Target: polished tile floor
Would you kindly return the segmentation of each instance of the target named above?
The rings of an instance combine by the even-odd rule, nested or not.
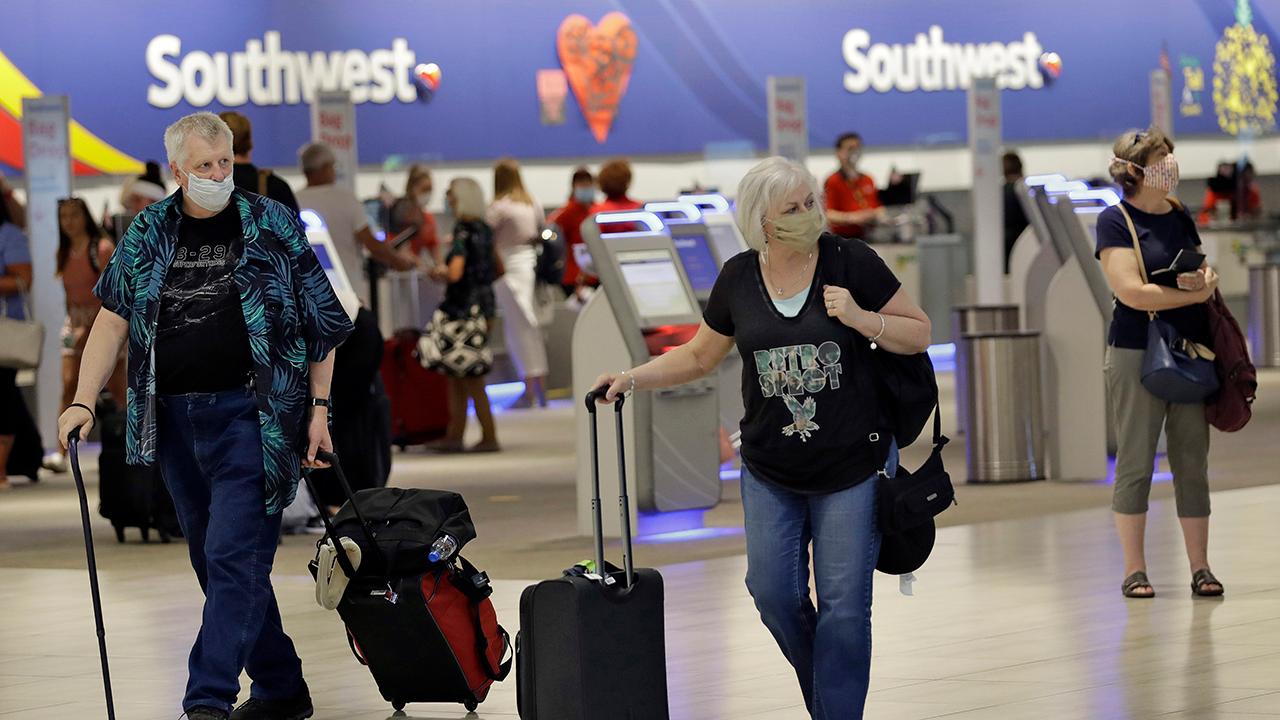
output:
[[[1276,522],[1280,485],[1215,492],[1212,560],[1229,593],[1224,600],[1193,599],[1172,502],[1154,501],[1148,535],[1149,567],[1159,595],[1154,601],[1126,601],[1119,595],[1120,564],[1107,511],[1100,509],[945,528],[911,598],[900,594],[894,578],[879,575],[875,596],[875,656],[868,719],[1096,720],[1154,718],[1238,719],[1280,716],[1280,535]],[[742,582],[745,559],[732,557],[665,566],[671,715],[680,720],[755,718],[798,720],[807,717],[789,668],[758,620]],[[74,568],[0,568],[0,718],[7,720],[103,718],[101,686],[85,573]],[[136,561],[104,570],[103,584],[118,715],[122,720],[173,720],[185,678],[185,655],[199,616],[199,595],[193,577],[166,564],[159,572],[147,556],[173,552],[154,545],[136,547]],[[365,670],[350,657],[337,616],[318,607],[312,598],[313,585],[298,565],[278,566],[275,581],[288,628],[297,642],[317,705],[317,718],[367,720],[392,716]],[[499,618],[515,630],[518,594],[529,580],[503,577],[496,581]],[[480,718],[515,718],[515,684],[500,684],[480,710]],[[409,705],[408,718],[443,720],[467,716],[459,705]]]

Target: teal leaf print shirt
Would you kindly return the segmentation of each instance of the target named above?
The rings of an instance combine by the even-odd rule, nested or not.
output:
[[[350,333],[353,327],[310,247],[295,212],[272,200],[236,189],[230,199],[239,212],[245,249],[234,273],[250,343],[263,448],[266,514],[275,514],[293,502],[301,470],[300,455],[305,451],[310,363],[323,361]],[[182,219],[182,190],[144,209],[126,230],[94,290],[104,307],[129,323],[126,460],[135,465],[153,465],[156,455],[156,389],[154,373],[154,344],[165,277],[171,265]]]

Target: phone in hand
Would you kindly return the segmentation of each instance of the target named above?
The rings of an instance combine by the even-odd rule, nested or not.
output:
[[[1178,254],[1169,266],[1151,273],[1153,277],[1159,275],[1171,273],[1175,274],[1179,274],[1194,272],[1200,269],[1206,260],[1205,254],[1193,250],[1189,250],[1184,248]]]

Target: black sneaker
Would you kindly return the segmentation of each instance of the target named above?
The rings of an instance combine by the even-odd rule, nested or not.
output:
[[[198,706],[190,709],[186,711],[185,716],[188,720],[228,720],[228,714],[224,711],[218,709],[202,706]]]
[[[314,710],[308,690],[304,689],[294,698],[283,700],[266,700],[255,698],[251,698],[234,710],[230,716],[230,720],[304,720],[313,716]]]

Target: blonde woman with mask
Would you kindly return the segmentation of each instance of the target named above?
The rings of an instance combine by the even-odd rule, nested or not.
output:
[[[862,718],[871,662],[871,584],[881,541],[874,514],[877,473],[896,471],[897,445],[875,439],[877,433],[889,436],[879,416],[871,345],[891,353],[916,354],[928,347],[931,322],[876,253],[860,240],[847,240],[827,232],[817,180],[801,165],[777,156],[763,161],[746,174],[738,188],[737,221],[751,249],[727,261],[714,287],[700,329],[689,343],[631,370],[600,376],[596,386],[609,385],[606,403],[625,393],[675,386],[710,374],[735,344],[743,358],[742,489],[748,558],[747,585],[764,622],[795,670],[808,711],[816,720]],[[809,548],[812,543],[817,607],[810,600]]]
[[[1206,302],[1217,290],[1218,274],[1205,264],[1197,271],[1143,276],[1134,247],[1136,234],[1147,270],[1170,267],[1181,250],[1198,251],[1200,240],[1193,219],[1173,197],[1180,177],[1172,141],[1154,128],[1127,132],[1115,142],[1109,172],[1124,191],[1124,201],[1098,215],[1096,252],[1116,300],[1104,369],[1117,427],[1117,450],[1112,508],[1125,562],[1122,594],[1129,598],[1152,598],[1156,593],[1146,573],[1144,546],[1146,515],[1158,440],[1163,428],[1166,435],[1178,516],[1182,527],[1195,596],[1220,596],[1224,587],[1210,571],[1207,556],[1210,506],[1208,480],[1209,429],[1202,403],[1168,403],[1149,393],[1140,380],[1151,314],[1156,313],[1186,338],[1206,346],[1212,346]]]

